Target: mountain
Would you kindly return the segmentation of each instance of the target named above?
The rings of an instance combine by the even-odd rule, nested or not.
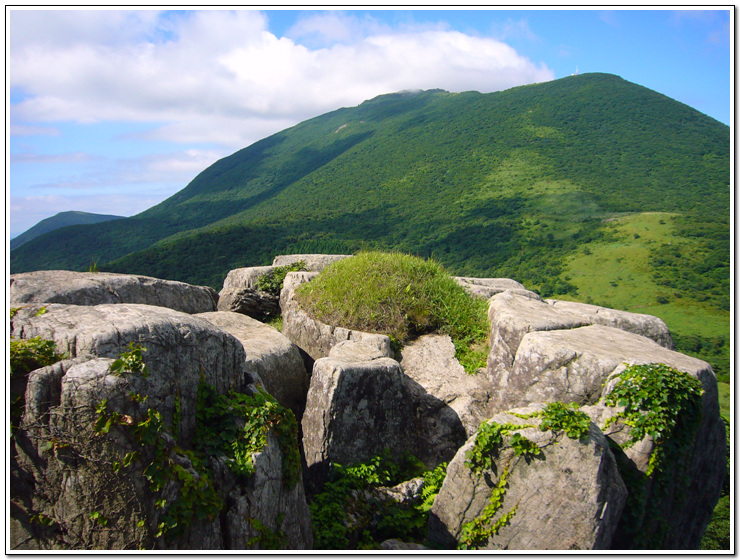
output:
[[[583,74],[488,94],[434,90],[390,94],[313,118],[262,140],[214,163],[169,199],[133,217],[99,224],[66,227],[26,243],[11,254],[11,272],[56,268],[82,270],[94,259],[100,270],[143,274],[220,288],[229,269],[270,263],[276,253],[351,253],[361,249],[395,250],[436,259],[457,276],[511,277],[547,297],[582,299],[665,318],[682,343],[702,352],[725,354],[729,345],[730,127],[659,93],[608,74]]]
[[[10,249],[11,251],[33,239],[42,235],[60,228],[72,225],[92,224],[125,218],[121,216],[97,214],[78,211],[65,211],[40,221],[35,225],[21,234],[10,240]]]

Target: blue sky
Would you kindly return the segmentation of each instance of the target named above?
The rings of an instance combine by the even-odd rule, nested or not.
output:
[[[67,209],[128,216],[143,211],[185,187],[192,178],[216,160],[269,135],[311,117],[396,90],[423,88],[487,92],[589,72],[608,72],[672,97],[728,125],[731,121],[732,12],[729,8],[712,10],[554,9],[356,10],[209,10],[205,11],[6,9],[6,78],[9,110],[7,231],[12,238],[45,218]]]

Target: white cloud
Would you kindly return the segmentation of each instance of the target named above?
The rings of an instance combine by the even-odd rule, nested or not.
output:
[[[266,17],[257,11],[138,12],[106,11],[10,11],[9,85],[24,92],[24,99],[10,107],[13,126],[66,121],[89,122],[114,120],[160,123],[160,128],[151,136],[177,142],[215,142],[228,148],[238,148],[295,123],[342,106],[355,105],[378,94],[407,89],[444,88],[452,91],[475,90],[486,92],[555,78],[551,69],[528,60],[501,41],[440,29],[408,29],[399,33],[368,17],[361,19],[340,14],[319,14],[301,21],[287,34],[296,38],[278,37],[268,31]],[[295,41],[312,35],[328,46],[312,48]]]

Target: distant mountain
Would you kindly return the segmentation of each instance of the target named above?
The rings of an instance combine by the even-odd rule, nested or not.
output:
[[[231,268],[269,263],[274,255],[295,252],[353,252],[360,249],[394,249],[440,260],[446,268],[461,275],[509,275],[546,295],[575,293],[565,276],[565,260],[580,247],[608,236],[607,220],[630,213],[667,212],[704,241],[723,278],[729,264],[730,164],[730,127],[659,93],[608,74],[585,74],[494,93],[430,91],[389,94],[316,117],[262,140],[214,163],[169,199],[133,217],[100,224],[63,228],[26,243],[11,254],[11,271],[59,268],[80,270],[96,259],[99,269],[144,274],[217,287]],[[729,273],[725,289],[729,303]]]
[[[44,219],[23,233],[10,240],[10,251],[44,234],[51,232],[60,228],[72,225],[93,224],[114,220],[124,219],[120,216],[99,214],[76,211],[61,212],[49,218]]]

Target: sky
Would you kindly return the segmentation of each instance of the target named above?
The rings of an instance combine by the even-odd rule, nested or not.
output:
[[[676,99],[729,126],[733,118],[734,8],[722,5],[714,9],[608,9],[388,9],[302,10],[209,9],[203,10],[6,8],[6,238],[20,234],[43,219],[68,210],[132,216],[180,191],[201,171],[219,159],[301,121],[387,93],[409,89],[491,92],[587,72],[611,73]]]

